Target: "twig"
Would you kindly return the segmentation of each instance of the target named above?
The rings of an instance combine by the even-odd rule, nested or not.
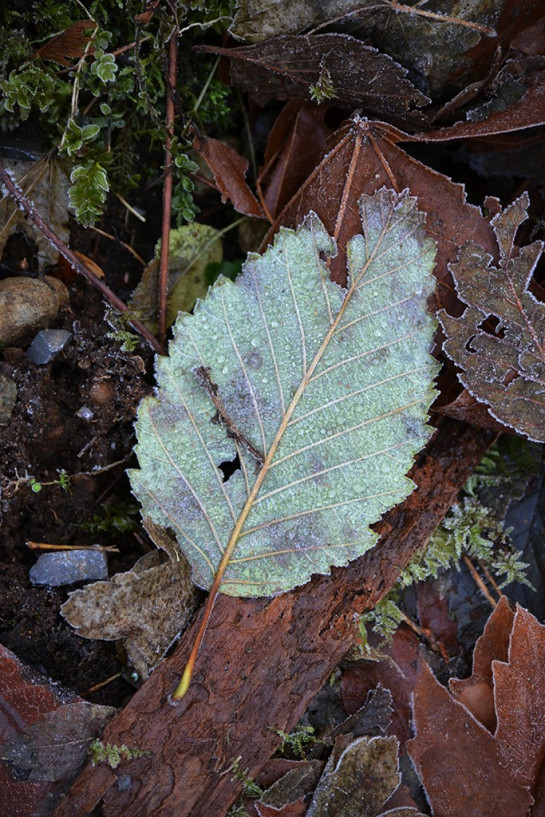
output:
[[[174,129],[174,96],[176,83],[177,65],[177,30],[172,33],[169,43],[167,87],[166,114],[165,162],[165,171],[163,191],[162,235],[158,288],[158,337],[161,344],[166,344],[166,331],[168,279],[169,245],[171,216],[172,210],[172,191],[173,185],[171,148]]]
[[[90,283],[121,313],[128,313],[128,307],[104,282],[88,269],[86,265],[77,257],[51,229],[37,211],[33,203],[23,195],[17,184],[0,161],[0,179],[21,210],[23,210],[32,222],[78,273],[82,275]],[[140,333],[158,354],[165,354],[164,346],[148,329],[141,321],[135,318],[130,318],[129,321],[135,330]]]
[[[497,36],[497,32],[492,28],[478,23],[427,11],[418,8],[420,2],[413,6],[402,4],[395,0],[383,0],[375,5],[363,5],[322,23],[308,32],[310,34],[314,34],[321,29],[341,20],[345,20],[352,16],[373,11],[385,10],[389,9],[410,14],[415,14],[435,20],[439,22],[448,23],[461,26],[479,31],[486,36],[493,37]]]
[[[483,560],[479,560],[479,565],[484,574],[485,577],[499,597],[500,598],[504,595],[501,590],[493,576],[487,566]]]
[[[45,543],[39,542],[27,541],[26,546],[34,550],[54,550],[58,551],[81,550],[91,550],[101,552],[116,553],[120,552],[118,548],[114,546],[82,545],[65,545]]]
[[[203,366],[198,366],[192,371],[209,396],[216,409],[219,419],[227,429],[229,435],[241,443],[262,466],[264,462],[264,456],[242,433],[229,415],[218,392],[218,387],[211,379],[208,369]]]
[[[91,229],[98,234],[111,240],[119,244],[128,252],[140,263],[145,267],[146,263],[138,253],[131,247],[120,239],[92,225],[90,228]]]
[[[463,560],[468,568],[473,579],[494,610],[497,605],[497,601],[493,598],[485,584],[479,575],[475,567],[468,556],[464,554]]]
[[[117,679],[122,677],[122,673],[120,672],[111,676],[105,680],[96,684],[88,689],[82,693],[82,696],[86,696],[98,690]]]
[[[115,195],[118,199],[126,208],[130,213],[143,223],[146,223],[146,218],[131,205],[126,200],[122,195],[115,191],[113,191]]]
[[[408,5],[401,4],[396,0],[391,0],[387,4],[394,10],[411,14],[415,14],[442,22],[458,25],[476,30],[480,32],[486,36],[493,37],[497,36],[497,32],[492,28],[479,23],[439,14]]]

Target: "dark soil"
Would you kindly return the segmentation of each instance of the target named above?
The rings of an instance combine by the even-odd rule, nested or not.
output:
[[[0,553],[0,642],[15,652],[18,657],[96,703],[119,706],[133,690],[121,677],[89,694],[90,689],[123,671],[113,643],[84,639],[75,634],[58,612],[73,586],[57,588],[32,586],[27,573],[42,551],[28,548],[27,541],[50,544],[115,546],[120,552],[108,555],[110,573],[129,568],[149,547],[140,531],[117,532],[115,523],[138,519],[124,470],[134,464],[130,457],[134,446],[133,423],[139,402],[151,388],[152,355],[143,343],[134,353],[122,352],[119,341],[109,337],[112,328],[103,320],[104,306],[100,296],[85,282],[74,280],[70,288],[70,307],[59,318],[54,326],[73,332],[72,342],[50,364],[39,366],[29,361],[23,348],[4,349],[0,371],[12,378],[18,389],[17,402],[9,422],[0,426],[0,451],[2,546]],[[97,263],[104,262],[108,281],[108,268],[113,269],[118,289],[141,270],[127,253],[103,239],[105,260],[95,255]],[[98,518],[116,517],[107,530],[85,529]],[[47,483],[58,479],[61,468],[71,477],[68,490]],[[32,475],[44,487],[35,494],[27,478]]]

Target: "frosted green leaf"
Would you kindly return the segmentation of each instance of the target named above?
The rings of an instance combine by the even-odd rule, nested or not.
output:
[[[374,545],[378,536],[368,527],[415,488],[406,475],[416,454],[431,436],[426,413],[435,394],[432,381],[439,368],[430,353],[436,323],[425,309],[433,284],[434,243],[425,236],[415,200],[384,189],[359,201],[363,232],[348,242],[349,287],[345,291],[328,279],[327,259],[335,253],[335,243],[313,213],[296,232],[284,228],[263,256],[251,255],[237,281],[219,280],[192,314],[180,314],[168,358],[158,359],[158,392],[141,404],[137,425],[139,470],[131,471],[132,487],[146,514],[157,524],[172,529],[193,568],[193,580],[204,589],[213,586],[230,595],[257,596],[280,593],[359,556]],[[241,464],[226,480],[219,464],[234,461]]]
[[[223,251],[220,232],[208,225],[195,222],[170,231],[169,243],[168,281],[166,327],[172,326],[179,312],[192,310],[198,297],[203,299],[209,287],[206,274],[207,267],[213,263],[221,263],[223,256]],[[129,303],[132,314],[144,322],[153,333],[157,332],[158,290],[158,283],[161,246],[160,241],[156,248],[155,257],[144,271],[140,282],[134,292]]]

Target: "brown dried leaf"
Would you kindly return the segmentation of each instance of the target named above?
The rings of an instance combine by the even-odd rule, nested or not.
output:
[[[235,37],[250,42],[258,42],[278,35],[299,33],[314,24],[344,16],[361,5],[361,0],[329,0],[326,4],[321,0],[293,0],[289,3],[266,0],[239,0],[233,23],[228,32]]]
[[[273,817],[277,815],[284,817],[292,817],[305,813],[306,809],[305,801],[303,799],[306,795],[313,791],[321,775],[324,765],[323,761],[313,760],[304,763],[300,763],[289,771],[264,792],[259,801],[255,803],[256,810],[261,817]]]
[[[297,800],[286,804],[279,808],[258,801],[253,804],[256,812],[259,817],[304,817],[307,809],[307,804],[304,798],[301,797]]]
[[[76,250],[73,250],[74,255],[86,266],[89,271],[97,277],[102,279],[105,277],[103,269],[90,258],[86,255]]]
[[[506,661],[508,657],[509,638],[514,620],[514,614],[510,607],[506,597],[502,596],[497,606],[487,622],[483,633],[476,643],[473,656],[473,668],[472,675],[465,680],[451,679],[449,683],[450,691],[455,699],[466,706],[479,721],[493,734],[496,726],[496,716],[494,702],[494,689],[492,666],[493,660]]]
[[[165,559],[158,551],[153,551],[140,559],[129,572],[116,574],[109,582],[96,582],[72,593],[61,609],[62,616],[85,638],[110,640],[122,639],[130,663],[142,679],[146,679],[151,671],[189,620],[197,604],[196,590],[190,580],[190,569],[183,557]],[[166,532],[161,533],[159,528],[152,533],[157,545],[167,551],[171,548]]]
[[[50,60],[66,67],[71,67],[71,63],[66,58],[68,57],[80,59],[85,53],[88,44],[93,38],[97,25],[94,20],[86,19],[74,23],[64,31],[54,37],[37,50],[34,56],[38,56],[46,60]]]
[[[204,160],[214,175],[215,180],[221,193],[223,204],[229,199],[237,211],[246,215],[261,218],[265,217],[261,207],[246,182],[245,177],[249,164],[248,160],[241,156],[233,148],[218,140],[198,134],[194,134],[193,147]]]
[[[264,204],[272,221],[305,181],[322,158],[326,143],[332,132],[331,128],[325,123],[326,105],[318,108],[314,105],[293,100],[285,105],[270,132],[264,156],[264,165],[259,174],[258,186],[264,190]]]
[[[396,632],[389,647],[383,651],[383,660],[361,660],[353,664],[344,672],[341,684],[344,706],[349,714],[356,712],[363,704],[370,691],[379,685],[391,691],[393,713],[388,733],[397,737],[401,747],[400,751],[404,753],[406,742],[410,735],[410,700],[414,685],[419,641],[415,633],[405,628],[400,628]]]
[[[466,202],[464,188],[409,156],[396,144],[405,138],[411,139],[396,129],[356,116],[333,135],[323,160],[278,217],[263,244],[270,243],[279,226],[294,228],[300,224],[310,209],[316,212],[328,231],[337,240],[338,252],[329,265],[332,279],[342,285],[346,285],[346,243],[358,229],[357,202],[363,193],[370,194],[384,186],[400,191],[406,188],[417,198],[419,207],[425,214],[425,230],[437,243],[436,265],[434,273],[438,281],[433,305],[454,309],[458,304],[448,266],[449,262],[455,260],[459,246],[469,240],[477,241],[492,253],[497,252],[493,231],[480,209]]]
[[[350,742],[338,759],[334,750],[327,764],[307,813],[307,817],[329,817],[342,814],[343,817],[375,817],[381,808],[398,786],[401,778],[398,765],[398,741],[393,737],[363,737]]]
[[[475,398],[486,405],[495,419],[538,442],[545,442],[545,305],[537,300],[527,287],[542,251],[542,242],[536,242],[517,251],[514,242],[517,230],[527,216],[529,197],[525,194],[491,220],[500,250],[500,267],[493,266],[490,254],[474,243],[467,244],[461,250],[458,261],[451,266],[459,298],[469,306],[460,318],[453,318],[443,309],[438,314],[447,338],[443,346],[445,351],[461,370],[458,378]],[[485,325],[490,318],[494,323]]]
[[[469,814],[490,815],[498,814],[502,817],[524,817],[532,801],[530,793],[511,778],[505,768],[496,741],[463,705],[454,700],[447,690],[437,682],[427,665],[422,660],[414,693],[414,720],[416,736],[409,742],[409,752],[423,784],[434,813],[443,817],[465,817]]]
[[[61,240],[68,244],[70,240],[68,204],[69,176],[62,162],[56,159],[43,158],[37,161],[2,160],[5,168],[10,171],[25,195],[31,198],[37,211]],[[36,242],[38,250],[37,256],[40,270],[56,263],[60,253],[36,226],[31,225],[25,215],[11,197],[7,195],[0,200],[0,254],[4,249],[8,238],[18,226]]]
[[[329,734],[328,739],[341,735],[350,734],[354,737],[367,737],[383,735],[390,725],[393,713],[392,696],[391,691],[379,684],[375,688],[370,689],[363,705],[350,715]]]
[[[28,727],[42,719],[46,713],[71,701],[78,700],[76,695],[68,692],[50,680],[33,672],[5,647],[0,644],[0,744],[4,744]],[[54,787],[52,783],[26,781],[15,779],[10,767],[2,758],[3,753],[0,748],[0,812],[3,817],[27,817],[35,812],[46,801],[50,798]]]
[[[433,407],[437,413],[444,414],[455,419],[472,424],[477,427],[493,430],[497,432],[502,432],[506,431],[505,427],[491,416],[484,404],[478,402],[465,388],[461,393],[451,402],[446,405]]]
[[[545,85],[542,81],[531,86],[521,98],[509,105],[504,106],[501,110],[496,110],[476,121],[460,121],[451,126],[431,132],[420,134],[423,141],[446,141],[455,139],[481,137],[516,131],[526,128],[535,127],[545,123]]]
[[[90,742],[101,734],[106,724],[117,711],[114,707],[96,705],[84,701],[64,705],[45,715],[44,719],[38,721],[4,743],[0,750],[3,759],[8,761],[16,775],[30,781],[44,781],[53,782],[70,779],[80,768],[88,758]]]
[[[545,628],[526,610],[518,605],[510,638],[508,661],[496,660],[492,663],[494,680],[496,711],[498,724],[495,735],[499,757],[504,767],[515,781],[522,786],[527,786],[534,792],[539,773],[545,758]]]
[[[407,70],[386,55],[348,35],[342,34],[321,34],[313,36],[281,36],[257,44],[230,49],[210,47],[203,49],[228,57],[231,61],[230,73],[232,83],[244,89],[262,106],[272,99],[330,99],[363,108],[367,114],[383,117],[404,127],[424,127],[427,121],[425,115],[415,109],[426,105],[431,101],[406,78]]]

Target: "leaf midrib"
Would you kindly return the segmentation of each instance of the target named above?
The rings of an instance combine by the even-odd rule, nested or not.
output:
[[[217,594],[224,574],[231,561],[231,557],[235,549],[247,518],[254,504],[255,499],[269,470],[272,461],[289,422],[301,398],[305,391],[314,372],[338,327],[343,316],[359,283],[374,260],[380,246],[391,225],[390,220],[384,225],[371,253],[358,276],[351,275],[350,285],[341,306],[312,362],[306,371],[284,415],[259,473],[236,523],[217,569],[210,592],[212,598]],[[291,282],[291,276],[287,267],[288,274]]]

